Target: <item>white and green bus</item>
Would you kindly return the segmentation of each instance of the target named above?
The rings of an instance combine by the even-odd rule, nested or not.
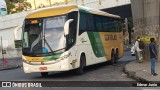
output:
[[[52,7],[35,11],[27,15],[25,18],[23,30],[23,37],[22,41],[23,43],[22,48],[23,68],[25,73],[40,72],[42,76],[47,76],[48,72],[61,71],[67,71],[71,70],[76,69],[77,73],[83,74],[83,70],[85,66],[87,66],[99,63],[110,61],[113,63],[116,63],[118,59],[123,56],[124,52],[122,25],[122,21],[120,17],[116,15],[114,15],[98,10],[84,7],[75,5],[68,5],[66,6],[62,6]]]

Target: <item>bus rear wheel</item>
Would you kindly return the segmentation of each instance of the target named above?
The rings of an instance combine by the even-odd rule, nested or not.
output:
[[[84,64],[86,60],[86,59],[85,55],[82,55],[80,59],[80,65],[78,69],[77,68],[76,72],[78,75],[82,75],[84,72],[84,68],[85,64]]]
[[[114,53],[111,53],[111,64],[115,64],[116,62],[116,58]]]
[[[115,63],[117,63],[119,58],[119,51],[117,49],[115,56]]]
[[[43,77],[47,77],[48,76],[48,72],[41,72],[41,76]]]

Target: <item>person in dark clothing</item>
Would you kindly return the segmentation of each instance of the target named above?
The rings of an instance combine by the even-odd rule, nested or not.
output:
[[[151,43],[149,45],[149,49],[151,61],[151,72],[152,76],[157,76],[157,73],[155,73],[155,68],[157,57],[157,52],[155,44],[155,40],[156,39],[152,38],[150,40]]]

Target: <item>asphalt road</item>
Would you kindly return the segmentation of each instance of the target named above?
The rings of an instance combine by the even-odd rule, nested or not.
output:
[[[120,59],[118,63],[114,65],[111,65],[104,63],[92,66],[87,67],[85,70],[85,74],[81,75],[77,75],[73,72],[75,71],[63,72],[49,73],[49,76],[44,78],[41,77],[40,73],[34,73],[26,74],[24,73],[22,68],[15,69],[9,70],[0,71],[0,80],[5,81],[37,81],[134,81],[133,79],[127,78],[123,71],[123,66],[128,62],[135,59],[135,57],[131,56],[129,51],[126,51],[124,57]]]
[[[101,82],[96,84],[101,84],[102,81],[113,81],[117,82],[118,81],[123,81],[119,83],[124,83],[124,81],[136,81],[132,79],[127,77],[126,76],[123,71],[123,66],[127,63],[133,60],[135,60],[135,57],[130,55],[130,51],[125,51],[125,56],[119,60],[118,64],[112,65],[104,63],[92,66],[85,68],[85,73],[82,75],[78,75],[74,74],[74,71],[64,72],[62,72],[50,73],[48,77],[42,78],[40,74],[38,73],[25,74],[22,69],[22,68],[15,69],[9,70],[0,71],[0,81],[93,81],[97,82],[99,81]],[[160,90],[160,89],[153,88],[149,88],[145,87],[146,88],[140,87],[142,88],[132,87],[95,87],[80,87],[82,86],[74,87],[69,87],[65,86],[67,87],[55,87],[31,88],[0,88],[0,90],[10,90],[8,89],[15,90],[52,90],[98,90],[96,89],[101,90]]]

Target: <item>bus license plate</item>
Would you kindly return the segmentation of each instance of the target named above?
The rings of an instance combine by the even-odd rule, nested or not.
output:
[[[42,71],[47,70],[47,67],[39,67],[39,70]]]

